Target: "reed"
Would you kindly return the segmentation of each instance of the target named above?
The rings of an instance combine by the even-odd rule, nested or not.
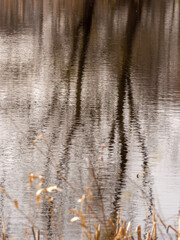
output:
[[[91,240],[134,240],[132,239],[143,240],[141,239],[152,240],[161,239],[161,235],[158,236],[157,226],[161,224],[165,228],[167,233],[167,238],[164,239],[169,238],[169,230],[171,229],[176,235],[178,240],[180,239],[180,212],[179,215],[179,220],[178,224],[179,228],[177,231],[173,226],[169,225],[167,226],[156,211],[154,203],[152,218],[152,230],[144,233],[141,226],[137,226],[135,231],[132,230],[131,222],[128,223],[121,218],[121,215],[117,216],[115,221],[111,218],[105,215],[105,209],[104,211],[103,201],[99,201],[99,205],[102,211],[102,216],[98,216],[94,209],[94,204],[97,205],[97,203],[93,195],[90,187],[88,186],[83,195],[77,201],[79,204],[79,208],[69,210],[69,214],[73,214],[74,215],[69,222],[79,225],[82,231],[82,240],[86,239]],[[42,184],[44,183],[44,178],[40,176],[29,173],[29,184],[32,188],[34,183],[34,186],[39,189],[34,192],[34,196],[36,200],[36,213],[33,219],[26,215],[19,205],[18,201],[13,199],[13,197],[10,197],[6,190],[1,188],[0,190],[13,204],[17,211],[19,211],[26,220],[28,220],[29,224],[28,234],[26,234],[24,239],[28,239],[33,238],[34,240],[47,239],[46,235],[43,230],[39,228],[36,222],[41,205],[43,201],[47,201],[48,207],[50,210],[51,217],[53,220],[54,229],[54,233],[55,239],[63,239],[62,235],[56,231],[59,227],[55,219],[54,214],[54,210],[51,204],[54,201],[53,196],[53,192],[56,191],[62,192],[63,190],[58,187],[59,186],[54,185],[42,188]],[[1,239],[6,240],[8,239],[4,218],[2,215],[2,231]],[[89,218],[93,215],[93,221]]]
[[[55,158],[44,135],[40,134],[33,142],[33,146],[46,158],[46,154],[36,144],[39,139],[43,139],[47,147],[51,157],[50,162],[57,172],[59,176],[72,190],[79,204],[79,208],[69,210],[69,214],[73,215],[70,221],[71,223],[76,224],[82,229],[82,240],[86,239],[93,240],[131,240],[135,239],[140,240],[144,239],[151,240],[161,239],[161,232],[156,230],[160,225],[164,227],[168,238],[172,239],[171,235],[169,232],[170,228],[175,234],[177,239],[180,240],[180,212],[179,215],[178,230],[171,225],[167,226],[160,216],[155,208],[155,204],[153,205],[152,222],[152,230],[144,233],[141,226],[137,226],[135,231],[131,230],[136,228],[134,227],[131,222],[127,222],[121,218],[121,213],[115,219],[105,215],[105,207],[103,201],[103,196],[99,179],[100,177],[93,165],[91,161],[89,163],[91,167],[93,177],[91,183],[84,189],[84,193],[80,194],[74,185],[65,178],[62,173],[60,168],[59,168]],[[36,200],[36,205],[34,211],[35,213],[33,217],[26,215],[24,210],[19,206],[19,202],[9,195],[4,188],[0,188],[0,190],[21,214],[27,221],[29,225],[26,228],[24,234],[24,239],[32,239],[36,240],[45,239],[49,239],[43,229],[39,229],[37,222],[42,203],[46,201],[53,224],[54,228],[54,233],[55,239],[63,240],[62,234],[60,234],[58,230],[60,227],[55,218],[55,210],[52,203],[55,201],[53,195],[54,191],[62,192],[64,190],[55,185],[44,187],[44,180],[43,176],[29,173],[29,185],[32,191],[34,188],[34,197]],[[2,225],[2,229],[0,229],[0,235],[1,239],[6,240],[8,239],[4,218],[5,217],[1,216]],[[93,195],[93,185],[95,185],[98,191],[99,198],[98,202]],[[18,130],[22,133],[25,138],[27,138],[26,134],[12,121],[13,123]],[[98,215],[94,206],[98,206],[101,211],[101,216]],[[144,197],[145,199],[145,194],[142,189],[140,189]],[[101,162],[103,162],[103,154],[101,157]],[[132,183],[137,187],[139,187],[136,183]],[[132,180],[127,176],[131,182]]]

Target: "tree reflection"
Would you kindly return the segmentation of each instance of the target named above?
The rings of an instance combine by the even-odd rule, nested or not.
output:
[[[3,39],[1,48],[2,58],[0,70],[3,90],[2,102],[7,106],[9,112],[16,116],[15,112],[20,115],[16,118],[29,123],[24,128],[31,142],[40,132],[47,134],[50,147],[54,150],[59,165],[65,177],[75,179],[75,170],[82,164],[86,171],[81,172],[85,180],[89,168],[81,160],[90,156],[94,159],[95,166],[99,164],[97,157],[102,145],[107,147],[106,161],[103,167],[102,186],[107,179],[107,185],[104,189],[106,197],[113,194],[113,206],[112,215],[115,222],[122,200],[123,190],[127,187],[129,166],[131,157],[127,153],[137,150],[141,153],[139,162],[140,162],[143,174],[142,187],[146,192],[148,200],[149,216],[151,215],[153,194],[151,172],[149,161],[148,129],[148,124],[153,125],[157,120],[158,114],[151,115],[152,109],[157,111],[160,98],[166,91],[173,78],[179,90],[178,77],[180,67],[176,63],[179,56],[172,46],[173,40],[179,31],[179,18],[180,4],[175,0],[171,3],[164,1],[147,0],[99,1],[91,0],[69,1],[61,0],[48,1],[0,0],[0,35]],[[63,185],[63,181],[52,170],[50,166],[51,154],[45,149],[48,158],[44,161],[40,158],[37,168],[42,169],[48,185],[52,175],[57,180],[59,185]],[[144,110],[140,116],[139,97],[140,95],[145,107],[152,107]],[[132,138],[131,134],[135,134],[137,143],[136,150],[131,145]],[[51,220],[47,209],[47,228],[51,231]],[[147,122],[147,127],[143,133],[141,126],[143,121]],[[61,202],[66,197],[62,196]],[[118,165],[118,170],[114,167]],[[68,191],[68,186],[64,188]]]
[[[136,127],[141,145],[143,157],[143,171],[147,173],[148,161],[147,150],[145,144],[144,138],[142,137],[141,132],[139,121],[135,113],[136,111],[134,102],[133,97],[130,74],[131,63],[133,43],[135,36],[137,28],[141,18],[141,14],[143,6],[143,1],[131,1],[129,4],[128,17],[126,29],[126,33],[123,46],[123,53],[122,67],[118,74],[118,90],[119,88],[118,95],[117,116],[116,123],[117,121],[119,131],[120,141],[121,146],[120,151],[121,160],[120,165],[119,175],[117,181],[115,191],[115,199],[113,203],[115,210],[114,214],[116,215],[119,209],[118,205],[121,197],[121,193],[125,183],[127,163],[128,159],[127,155],[128,153],[128,140],[126,134],[126,130],[124,125],[125,123],[124,117],[125,117],[124,109],[125,99],[127,95],[129,105],[130,117],[130,124],[134,124]],[[113,130],[115,130],[115,126],[113,126]]]

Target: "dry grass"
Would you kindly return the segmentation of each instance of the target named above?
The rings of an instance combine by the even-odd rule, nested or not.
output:
[[[123,220],[119,215],[115,221],[105,216],[103,202],[102,200],[99,204],[102,211],[102,217],[98,216],[93,208],[93,204],[98,204],[94,198],[90,187],[88,187],[82,196],[77,201],[79,204],[79,208],[69,210],[69,213],[74,215],[69,222],[77,224],[81,227],[82,233],[82,240],[86,239],[93,240],[126,240],[131,240],[135,239],[142,240],[142,239],[151,240],[161,239],[161,236],[157,237],[157,225],[160,224],[166,229],[167,233],[167,237],[169,237],[168,233],[170,229],[175,233],[178,239],[180,239],[180,212],[179,215],[179,229],[177,230],[171,225],[167,226],[157,213],[156,214],[155,205],[154,208],[152,218],[152,229],[144,235],[142,232],[141,226],[137,226],[134,232],[132,230],[131,222],[127,222]],[[29,176],[29,186],[32,187],[38,188],[33,196],[36,198],[36,202],[37,206],[36,213],[33,219],[25,215],[24,211],[20,209],[18,201],[9,196],[5,189],[0,188],[0,190],[13,204],[17,211],[18,211],[28,220],[29,224],[29,229],[26,229],[26,234],[24,235],[24,239],[32,239],[37,240],[41,239],[46,239],[46,235],[36,226],[36,222],[41,205],[43,201],[47,201],[50,210],[51,218],[53,219],[54,229],[58,228],[56,220],[55,222],[54,210],[51,204],[54,201],[53,196],[53,192],[57,191],[61,192],[64,191],[55,185],[44,188],[40,188],[44,182],[44,178],[30,173]],[[2,232],[1,239],[5,240],[9,239],[6,233],[6,228],[4,219],[2,216]],[[56,239],[64,239],[55,229],[54,235],[56,236]],[[90,219],[90,216],[93,216],[93,223]]]
[[[43,139],[51,156],[50,162],[57,172],[60,177],[72,190],[78,200],[79,208],[69,210],[69,213],[74,215],[71,219],[71,223],[77,224],[81,227],[82,233],[82,240],[86,239],[93,240],[131,240],[135,239],[142,240],[140,239],[152,240],[161,239],[160,233],[161,232],[156,230],[159,225],[163,226],[167,234],[167,238],[172,239],[169,233],[170,228],[176,235],[178,240],[180,240],[180,213],[179,216],[179,229],[177,230],[171,225],[166,226],[165,222],[161,218],[154,206],[152,217],[152,222],[151,231],[144,233],[142,231],[141,226],[137,226],[135,231],[131,230],[136,226],[131,226],[131,222],[127,222],[122,219],[120,214],[115,220],[105,215],[105,207],[103,203],[103,197],[100,184],[98,180],[97,172],[92,165],[92,173],[93,177],[91,182],[84,191],[83,195],[80,195],[75,186],[64,177],[59,167],[44,135],[40,134],[33,142],[33,146],[46,158],[46,154],[36,144],[39,139]],[[42,229],[39,229],[36,222],[40,211],[42,202],[46,201],[53,221],[54,229],[54,234],[56,239],[63,239],[62,235],[58,232],[59,226],[55,219],[55,214],[51,203],[54,201],[53,194],[54,191],[62,192],[64,190],[55,185],[45,187],[41,187],[44,183],[44,177],[29,173],[29,185],[31,189],[35,189],[34,196],[36,200],[36,204],[35,215],[32,217],[26,215],[19,205],[18,201],[12,198],[3,187],[0,190],[13,204],[17,211],[19,211],[29,224],[24,231],[24,239],[32,239],[36,240],[43,239],[48,239]],[[8,238],[4,219],[2,215],[1,219],[2,223],[2,228],[0,231],[0,239],[7,240]],[[99,200],[97,201],[93,195],[92,184],[98,188]],[[101,216],[98,215],[94,207],[96,204],[101,210]],[[12,121],[16,128],[22,133],[25,138],[28,138],[20,128]],[[101,156],[101,160],[103,160],[103,156]],[[141,188],[142,195],[144,194]],[[93,215],[93,221],[91,220]]]

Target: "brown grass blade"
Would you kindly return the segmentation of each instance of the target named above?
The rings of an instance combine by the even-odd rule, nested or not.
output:
[[[40,208],[40,197],[41,193],[43,193],[47,190],[43,188],[41,189],[39,189],[36,193],[36,198],[37,204]],[[43,196],[44,198],[44,195]]]
[[[37,230],[36,235],[36,240],[40,240],[40,230]]]
[[[146,240],[151,240],[151,235],[149,231],[146,236]]]
[[[17,200],[14,200],[14,204],[17,209],[19,205]]]
[[[32,226],[32,231],[34,240],[36,240],[35,231],[34,233],[34,228]]]
[[[154,207],[153,214],[153,240],[156,240],[157,239],[157,235],[156,224],[155,212],[155,208]]]
[[[95,236],[95,240],[100,240],[100,224],[96,227]]]
[[[46,191],[51,192],[54,190],[61,192],[62,192],[62,189],[59,188],[55,185],[53,185],[48,187],[47,186]]]
[[[6,240],[6,233],[5,226],[4,217],[2,215],[2,220],[3,234],[3,240]]]
[[[136,229],[138,240],[141,240],[141,226],[138,226]]]
[[[80,220],[80,218],[76,216],[72,218],[71,218],[70,222],[72,223],[76,221]]]
[[[179,234],[177,230],[173,227],[170,225],[168,225],[167,230],[167,234],[169,230],[170,227],[174,232],[176,232],[177,236]]]
[[[29,173],[29,182],[31,186],[33,182],[37,179],[41,180],[40,181],[40,183],[36,186],[39,187],[44,183],[44,179],[40,174],[39,176],[32,174],[34,173]]]
[[[178,233],[178,240],[180,240],[180,210],[179,212],[179,220]]]

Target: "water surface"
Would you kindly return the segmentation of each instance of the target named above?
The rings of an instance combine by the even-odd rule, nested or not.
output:
[[[180,205],[180,151],[180,84],[179,80],[180,72],[180,6],[179,1],[151,0],[97,1],[31,0],[27,1],[17,0],[0,0],[0,99],[1,103],[0,118],[0,186],[6,189],[10,196],[18,200],[20,208],[28,215],[31,208],[31,190],[27,187],[29,172],[43,176],[45,180],[44,187],[55,184],[62,188],[64,192],[55,194],[54,208],[59,218],[63,239],[81,239],[81,232],[77,226],[69,222],[71,216],[67,211],[77,206],[78,197],[62,179],[52,165],[52,153],[64,177],[75,186],[80,195],[92,179],[92,165],[100,176],[107,216],[116,216],[121,208],[121,215],[134,225],[148,226],[151,219],[154,198],[158,210],[164,218],[173,217],[167,223],[175,224]],[[4,216],[8,236],[22,238],[27,222],[1,192],[0,197],[0,212]],[[48,239],[53,239],[53,225],[47,205],[43,202],[37,222],[42,230],[48,234]],[[49,149],[41,136],[35,145],[43,151],[44,155],[31,143],[41,134],[45,136]],[[98,198],[98,189],[94,186],[94,195]],[[146,194],[145,201],[142,193],[142,189]],[[102,212],[97,208],[97,213]]]

